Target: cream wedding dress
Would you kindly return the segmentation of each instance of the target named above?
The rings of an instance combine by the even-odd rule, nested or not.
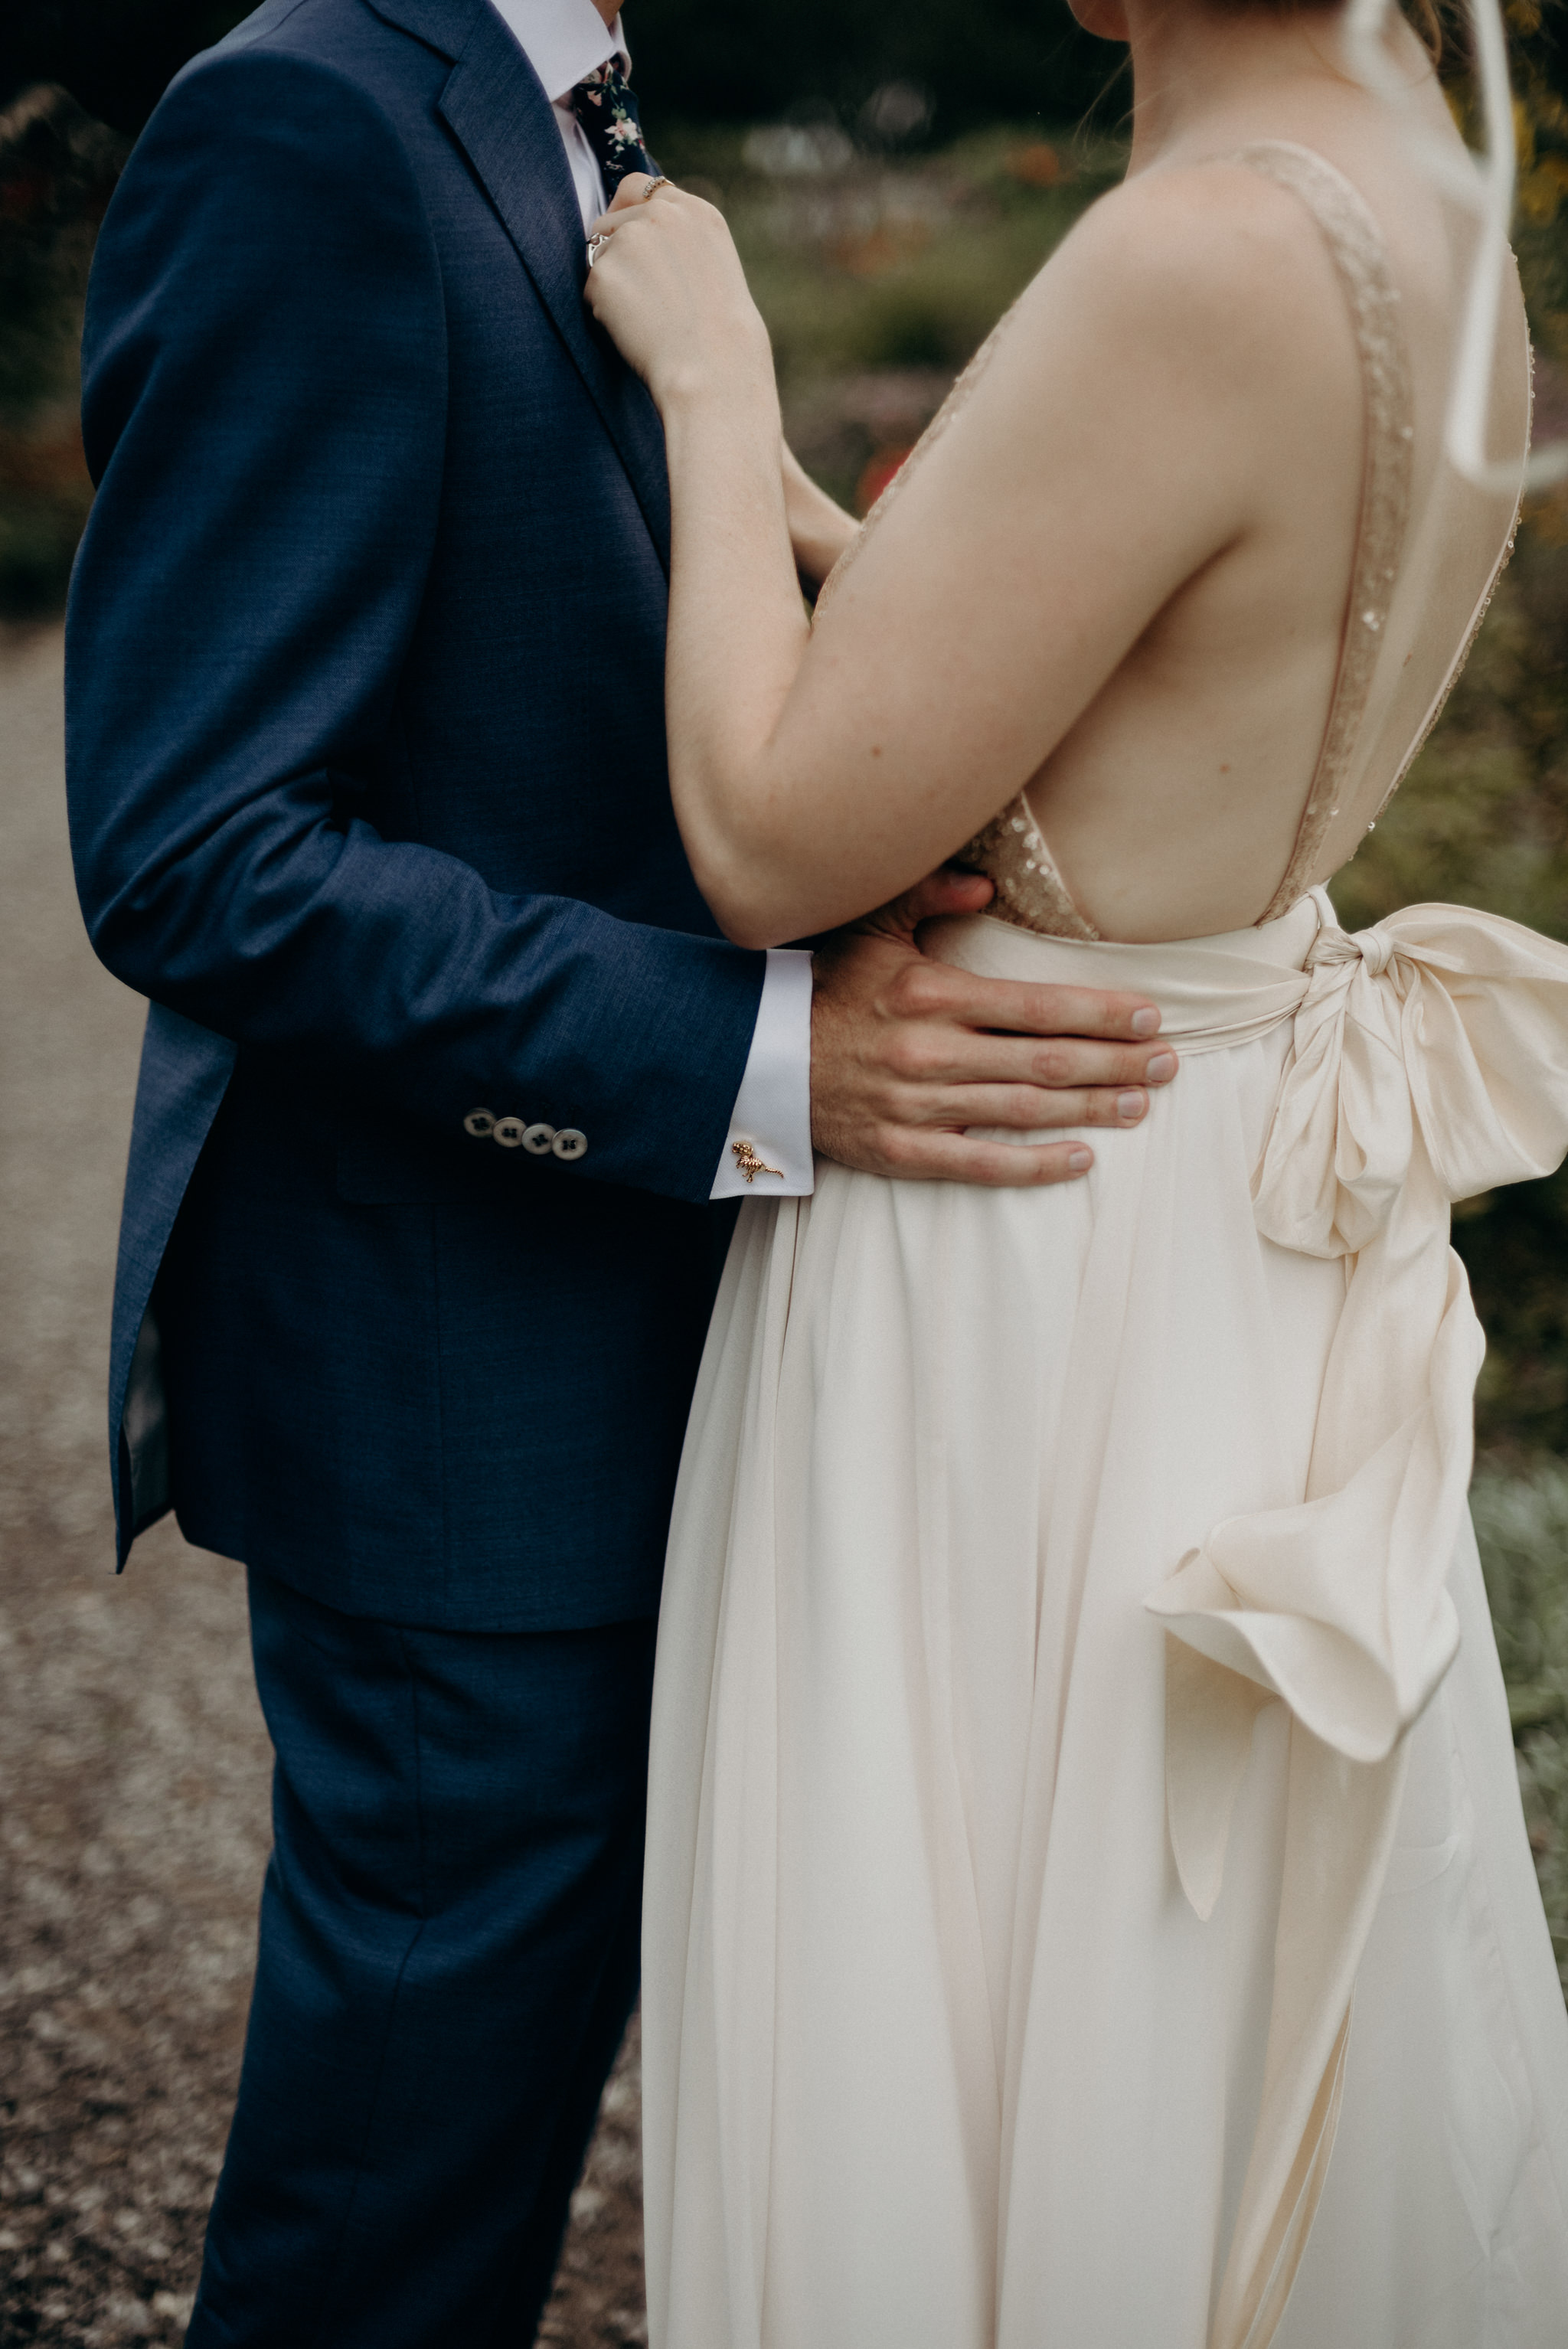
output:
[[[1418,906],[1350,938],[1319,886],[1325,837],[1342,807],[1376,816],[1449,689],[1511,542],[1514,509],[1413,458],[1412,395],[1392,271],[1371,212],[1347,181],[1304,149],[1269,143],[1232,158],[1291,187],[1315,216],[1348,300],[1367,388],[1363,507],[1339,678],[1291,870],[1256,927],[1215,938],[1134,947],[1100,941],[1072,904],[1023,800],[968,852],[998,883],[992,915],[942,926],[934,950],[973,971],[1145,990],[1183,1063],[1137,1131],[1100,1134],[1088,1180],[1042,1193],[886,1182],[820,1164],[814,1198],[745,1206],[707,1347],[676,1507],[658,1654],[646,1887],[644,2028],[648,2280],[654,2349],[1491,2349],[1568,2345],[1568,2028],[1522,1819],[1506,1705],[1465,1498],[1480,1334],[1447,1230],[1450,1200],[1549,1170],[1568,1148],[1568,950],[1463,907]],[[1516,296],[1497,385],[1517,456],[1526,434]]]

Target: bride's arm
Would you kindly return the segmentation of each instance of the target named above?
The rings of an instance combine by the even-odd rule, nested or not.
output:
[[[618,202],[588,300],[652,390],[665,420],[674,515],[667,705],[675,808],[699,885],[727,933],[748,945],[770,944],[830,928],[891,897],[947,858],[1033,776],[1175,591],[1253,526],[1302,391],[1304,222],[1297,207],[1249,175],[1212,167],[1133,181],[1085,218],[1026,295],[959,419],[923,457],[867,540],[813,633],[801,610],[782,487],[782,440],[770,349],[721,216],[695,197],[663,190],[650,202]]]

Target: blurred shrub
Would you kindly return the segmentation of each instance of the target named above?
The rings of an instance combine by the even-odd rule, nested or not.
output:
[[[57,90],[43,88],[16,102],[0,127],[0,618],[26,621],[58,610],[91,496],[77,422],[80,313],[94,236],[123,158],[123,142]]]
[[[1441,723],[1387,812],[1334,885],[1335,904],[1347,926],[1361,927],[1404,904],[1442,898],[1501,913],[1559,938],[1568,938],[1568,534],[1561,502],[1540,504],[1526,523],[1469,663]],[[1568,1451],[1568,1172],[1491,1193],[1457,1209],[1453,1238],[1468,1269],[1490,1348],[1478,1391],[1478,1436],[1482,1446]]]
[[[1527,1824],[1564,1987],[1568,1989],[1568,1468],[1551,1463],[1525,1475],[1480,1475],[1472,1488],[1471,1505],[1512,1717]]]
[[[1088,130],[995,122],[934,153],[900,159],[813,137],[788,142],[713,127],[680,126],[658,140],[664,167],[724,206],[771,333],[791,438],[819,477],[848,503],[871,469],[917,436],[951,379],[1095,195],[1117,178],[1125,160],[1119,143]]]

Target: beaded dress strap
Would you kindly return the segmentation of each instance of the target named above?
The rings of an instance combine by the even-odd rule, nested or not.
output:
[[[1361,501],[1346,627],[1326,728],[1286,871],[1259,923],[1276,919],[1303,895],[1335,814],[1363,720],[1407,533],[1411,496],[1413,402],[1410,370],[1399,317],[1399,295],[1377,221],[1352,182],[1313,150],[1287,142],[1266,141],[1214,160],[1258,171],[1297,195],[1316,221],[1347,302],[1361,367],[1366,430]],[[1025,795],[1021,793],[961,850],[958,861],[985,870],[997,884],[993,916],[1049,936],[1094,940],[1101,935],[1073,903]]]
[[[1341,655],[1325,736],[1286,871],[1259,922],[1272,921],[1289,909],[1309,884],[1355,752],[1389,613],[1410,514],[1414,402],[1410,367],[1400,317],[1400,298],[1380,229],[1361,194],[1345,176],[1315,151],[1291,143],[1269,141],[1244,148],[1225,160],[1259,172],[1299,196],[1317,222],[1347,301],[1361,365],[1366,428],[1360,516]]]

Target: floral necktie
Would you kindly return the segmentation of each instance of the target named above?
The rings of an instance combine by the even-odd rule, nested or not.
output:
[[[623,179],[638,171],[656,178],[659,169],[644,145],[636,101],[618,56],[612,58],[572,89],[569,101],[574,116],[585,132],[603,178],[607,202],[613,200]]]

